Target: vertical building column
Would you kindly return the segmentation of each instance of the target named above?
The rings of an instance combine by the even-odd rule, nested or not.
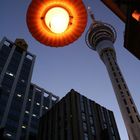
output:
[[[18,68],[14,82],[10,93],[9,96],[8,101],[6,105],[5,110],[1,123],[1,127],[4,127],[6,123],[8,115],[12,101],[16,87],[20,73],[22,67],[26,52],[23,52],[21,60],[19,65]]]
[[[22,127],[21,127],[23,123],[23,121],[25,110],[28,97],[29,90],[30,86],[30,83],[32,75],[34,65],[35,61],[35,56],[33,56],[31,68],[29,75],[29,76],[26,89],[24,99],[21,110],[22,110],[21,114],[20,115],[19,123],[16,135],[16,140],[20,140],[21,132]]]
[[[17,46],[13,45],[9,55],[3,69],[0,76],[0,86],[1,84],[3,79],[8,66],[10,62],[16,47]]]
[[[52,106],[52,93],[49,93],[49,110]]]
[[[5,36],[1,41],[0,44],[0,51],[2,47],[3,46],[5,41],[7,40]]]
[[[44,98],[44,90],[42,88],[41,93],[41,99],[40,108],[39,117],[41,117],[42,116],[43,108],[42,109]]]
[[[31,123],[32,116],[33,112],[32,114],[33,110],[34,102],[35,96],[36,86],[34,85],[32,98],[31,103],[31,107],[29,113],[29,117],[27,129],[26,136],[25,140],[28,140],[29,136],[30,125]]]

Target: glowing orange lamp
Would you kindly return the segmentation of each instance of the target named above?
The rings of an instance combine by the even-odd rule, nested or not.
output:
[[[87,14],[86,9],[82,1],[83,0],[32,0],[31,4],[29,6],[27,13],[27,25],[29,29],[29,30],[34,38],[43,44],[53,47],[61,47],[69,44],[73,42],[79,38],[84,31],[87,21]]]
[[[136,20],[140,22],[140,12],[139,12],[136,10],[132,13],[132,17]]]

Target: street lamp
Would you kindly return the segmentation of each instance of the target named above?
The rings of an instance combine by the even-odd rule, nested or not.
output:
[[[48,27],[52,32],[57,33],[61,33],[65,32],[68,27],[70,19],[69,17],[69,13],[63,8],[59,7],[53,7],[55,8],[51,8],[50,11],[49,9],[45,16],[45,22]]]
[[[29,6],[27,13],[27,25],[29,30],[33,37],[41,43],[47,46],[56,47],[61,47],[69,44],[73,42],[79,38],[84,31],[87,21],[87,14],[86,9],[82,1],[83,0],[70,1],[72,0],[32,0],[32,1]]]

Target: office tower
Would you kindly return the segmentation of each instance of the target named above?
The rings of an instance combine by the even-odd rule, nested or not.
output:
[[[43,97],[46,92],[45,90],[33,84],[31,84],[31,80],[35,59],[35,55],[34,55],[27,51],[28,46],[26,42],[22,39],[17,39],[14,43],[6,38],[2,38],[4,39],[0,42],[0,131],[4,137],[5,139],[16,140],[22,139],[26,140],[34,134],[36,133],[37,129],[37,120],[40,116],[44,112],[45,108],[50,108],[55,101],[52,101],[51,101],[53,96],[53,99],[56,98],[54,95],[48,92],[46,93],[50,96],[48,97]],[[34,104],[38,105],[38,108],[34,106],[36,105]],[[42,104],[43,110],[41,107]],[[28,123],[28,127],[26,126]]]
[[[72,89],[71,91],[56,104],[49,110],[47,112],[41,119],[39,129],[38,140],[120,140],[120,139],[117,127],[115,121],[114,117],[113,112],[103,107],[91,100],[81,95],[77,92]]]
[[[129,90],[125,81],[118,65],[117,62],[115,48],[114,50],[113,43],[115,42],[116,34],[115,29],[110,25],[106,23],[99,22],[94,19],[94,15],[90,12],[93,22],[91,25],[87,34],[87,43],[90,48],[98,52],[99,55],[106,67],[112,83],[117,100],[121,111],[122,115],[128,134],[130,140],[139,140],[140,136],[140,117],[136,107]]]

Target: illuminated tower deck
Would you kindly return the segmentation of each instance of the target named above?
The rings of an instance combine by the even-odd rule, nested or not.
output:
[[[95,51],[97,51],[101,59],[105,65],[107,69],[110,79],[112,83],[117,100],[122,114],[123,120],[124,120],[127,131],[128,132],[129,140],[139,140],[140,138],[140,117],[136,107],[129,90],[125,81],[118,65],[117,62],[115,48],[114,50],[113,43],[115,42],[116,36],[116,32],[114,28],[111,25],[97,21],[94,18],[93,14],[91,12],[91,15],[93,22],[90,27],[87,33],[87,43],[90,48]]]

